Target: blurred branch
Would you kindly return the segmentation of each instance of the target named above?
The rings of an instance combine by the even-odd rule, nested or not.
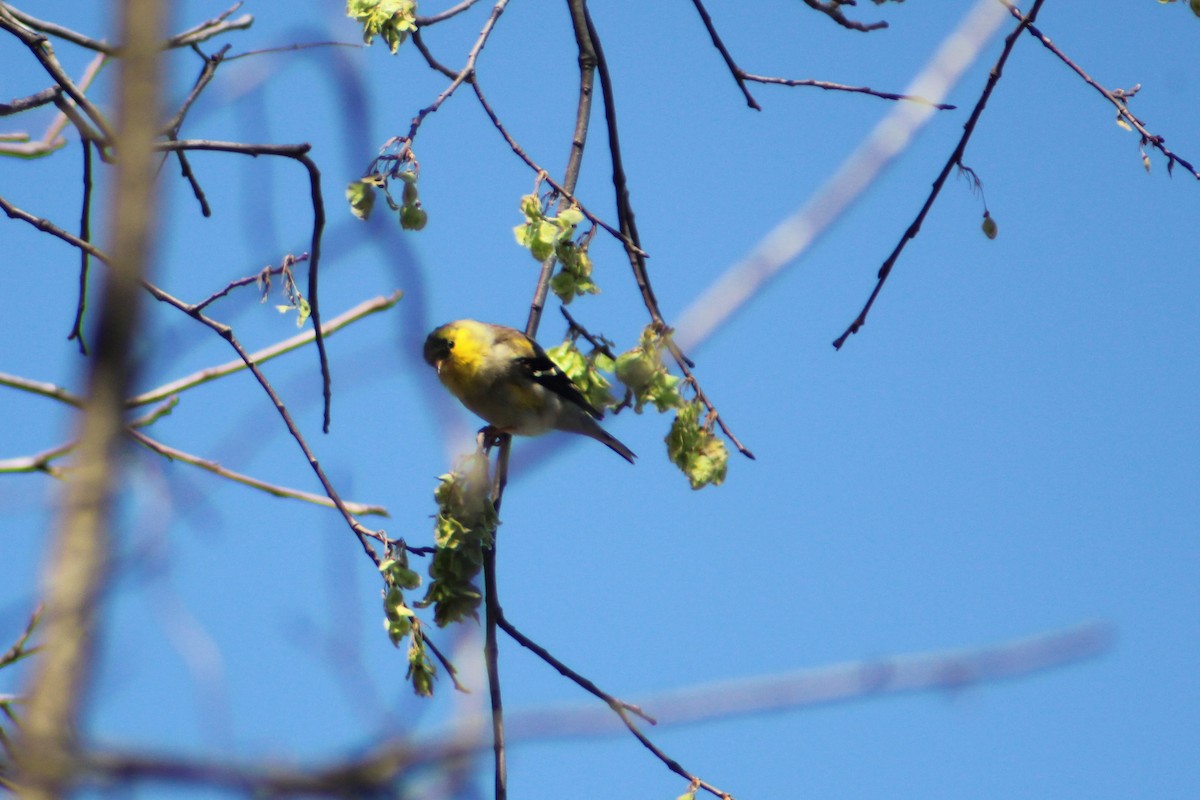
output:
[[[869,701],[886,695],[940,691],[958,693],[988,684],[1027,677],[1094,659],[1110,651],[1114,632],[1104,623],[1086,622],[1073,626],[974,648],[914,653],[678,689],[640,698],[638,707],[652,709],[660,727],[687,725],[786,710],[804,710],[840,703]],[[574,706],[514,714],[510,725],[514,739],[521,740],[616,734],[623,729],[604,708]]]
[[[886,166],[909,146],[919,129],[935,115],[932,107],[916,104],[899,104],[894,106],[816,194],[767,234],[752,250],[705,289],[681,314],[674,338],[684,350],[690,350],[707,339],[787,267],[792,266],[873,182]],[[1005,17],[995,0],[977,0],[956,28],[942,43],[910,85],[908,91],[936,102],[945,97],[981,52]]]
[[[71,101],[62,97],[63,92],[62,87],[57,85],[34,96],[38,97],[49,92],[49,102],[54,103],[60,110],[51,121],[42,137],[38,141],[28,142],[28,135],[22,135],[22,142],[0,144],[0,156],[8,155],[24,158],[33,158],[43,156],[64,146],[67,142],[60,134],[70,120],[67,109],[72,109]],[[102,67],[107,63],[107,57],[103,54],[98,54],[89,64],[82,76],[78,85],[82,91],[87,91]]]
[[[645,697],[639,706],[655,709],[660,727],[689,725],[775,711],[810,709],[834,703],[867,701],[891,694],[941,691],[958,693],[991,683],[1025,677],[1091,660],[1109,651],[1113,639],[1110,627],[1097,623],[1087,623],[1025,638],[962,650],[915,653],[688,688]],[[81,766],[101,786],[113,780],[168,782],[182,785],[223,787],[262,795],[303,793],[324,796],[370,795],[417,776],[420,771],[465,759],[490,746],[477,719],[459,720],[450,731],[418,741],[407,738],[392,739],[360,757],[308,770],[278,763],[232,764],[226,759],[208,762],[176,756],[110,751],[90,754]],[[626,732],[627,722],[615,718],[609,709],[573,706],[513,713],[508,723],[511,744],[610,735]]]
[[[127,402],[127,407],[135,407],[157,402],[189,389],[248,368],[246,361],[239,359],[216,366],[206,368],[131,398]],[[359,304],[330,321],[325,330],[326,335],[331,335],[352,323],[372,314],[393,308],[399,301],[403,293],[398,291],[387,297],[377,297]],[[279,356],[297,349],[313,341],[315,333],[310,330],[248,355],[251,361],[260,365]]]
[[[139,284],[156,299],[186,314],[212,330],[232,347],[265,391],[324,488],[369,557],[377,566],[381,561],[368,539],[375,539],[387,545],[390,541],[382,531],[372,531],[358,522],[344,504],[283,403],[251,356],[236,338],[231,327],[206,316],[198,306],[187,304],[142,278]],[[14,206],[0,196],[0,206],[11,218],[20,219],[80,249],[84,249],[105,263],[110,263],[110,258],[104,252],[44,219],[40,219]],[[299,151],[303,155],[308,145],[282,146],[263,145],[259,146],[216,142],[181,142],[158,142],[157,149],[171,149],[172,145],[196,144],[198,149],[224,149],[251,154],[256,147],[270,153]]]
[[[119,474],[118,450],[123,427],[124,398],[132,377],[132,357],[138,318],[139,282],[152,246],[154,191],[153,143],[158,117],[161,72],[156,61],[163,15],[159,0],[123,0],[119,25],[126,45],[117,83],[118,133],[108,141],[119,143],[121,156],[116,165],[112,221],[113,260],[103,293],[78,445],[78,464],[67,480],[47,557],[48,571],[44,587],[45,623],[42,651],[26,693],[25,715],[15,750],[17,781],[28,798],[57,798],[77,780],[72,768],[79,746],[77,740],[92,675],[98,613],[107,578],[110,551],[109,518]],[[9,28],[10,14],[0,8],[0,25]]]
[[[1153,134],[1147,130],[1143,122],[1128,110],[1128,98],[1132,96],[1132,92],[1113,92],[1099,84],[1060,49],[1031,22],[1037,11],[1032,11],[1028,17],[1023,16],[1018,8],[1007,0],[1000,0],[1014,18],[1026,26],[1029,33],[1088,84],[1113,104],[1117,111],[1118,121],[1123,120],[1141,135],[1141,143],[1143,147],[1148,144],[1159,151],[1167,160],[1169,174],[1177,162],[1196,178],[1200,180],[1200,172],[1190,163],[1166,148],[1164,137]]]
[[[103,144],[110,145],[113,140],[113,131],[107,119],[88,99],[80,88],[67,75],[58,61],[49,40],[43,35],[35,33],[19,21],[6,4],[0,4],[0,28],[11,33],[26,46],[54,81],[84,112],[98,130]]]
[[[918,213],[878,271],[877,282],[866,302],[856,318],[850,325],[833,343],[834,349],[840,349],[851,334],[856,334],[865,323],[869,313],[907,243],[916,237],[927,215],[954,167],[963,165],[961,161],[967,145],[994,89],[1002,75],[1004,67],[1018,39],[1028,26],[1035,20],[1044,0],[1035,0],[1029,16],[1021,19],[1005,39],[1003,48],[992,69],[983,90],[963,128],[963,134],[933,183],[930,192]]]
[[[276,497],[294,499],[330,508],[337,508],[332,500],[327,497],[270,483],[223,467],[217,462],[201,458],[169,446],[146,435],[137,430],[131,429],[126,432],[135,440],[150,450],[173,461],[179,461],[201,468],[221,477],[264,492]],[[361,516],[371,515],[390,516],[386,508],[382,506],[363,504],[343,500],[345,508],[353,514]]]
[[[44,472],[54,477],[59,478],[63,477],[64,471],[52,465],[51,462],[68,454],[77,447],[77,442],[71,441],[29,456],[4,459],[0,459],[0,474],[11,474],[37,472]]]
[[[18,376],[0,372],[0,386],[5,386],[56,400],[82,409],[85,405],[85,399],[74,394],[62,387],[46,382],[36,381]]]

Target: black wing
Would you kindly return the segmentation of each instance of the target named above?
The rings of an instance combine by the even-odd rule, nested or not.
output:
[[[550,391],[579,406],[596,419],[603,419],[603,414],[589,403],[576,385],[553,361],[537,343],[530,340],[535,352],[535,356],[519,358],[515,360],[526,372],[530,378]]]

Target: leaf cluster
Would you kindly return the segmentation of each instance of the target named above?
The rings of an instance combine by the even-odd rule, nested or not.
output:
[[[517,243],[528,250],[534,259],[541,263],[552,256],[558,261],[559,271],[551,278],[550,288],[565,306],[576,297],[587,294],[596,294],[601,290],[592,280],[592,263],[587,249],[595,229],[576,237],[576,230],[585,217],[577,205],[571,205],[554,216],[548,215],[539,196],[535,193],[521,197],[520,208],[526,220],[512,229]]]
[[[416,31],[416,0],[347,0],[346,14],[363,26],[363,42],[369,46],[377,35],[383,38],[393,56],[411,32]]]
[[[382,190],[390,211],[397,212],[402,229],[420,231],[427,225],[428,215],[422,206],[417,185],[419,174],[414,161],[409,161],[406,168],[398,168],[388,173],[372,173],[347,185],[345,195],[352,214],[361,220],[366,221],[373,210],[376,198],[376,189]],[[397,203],[390,193],[389,184],[391,179],[399,179],[403,184],[401,202]]]
[[[455,471],[441,476],[434,494],[438,507],[435,525],[435,550],[429,570],[431,581],[424,599],[416,606],[434,608],[434,621],[441,627],[474,616],[482,598],[481,592],[474,582],[482,567],[484,549],[491,546],[499,520],[491,497],[487,457],[480,452],[466,458]]]

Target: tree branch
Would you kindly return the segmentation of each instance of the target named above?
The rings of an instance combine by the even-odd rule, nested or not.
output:
[[[109,278],[105,283],[79,441],[79,460],[66,485],[48,557],[43,650],[28,688],[26,710],[15,753],[19,783],[29,798],[57,798],[75,782],[73,764],[93,667],[98,613],[107,578],[110,544],[108,527],[114,489],[118,484],[118,449],[123,427],[123,399],[132,377],[140,278],[150,253],[155,208],[153,150],[159,105],[160,79],[156,47],[164,17],[158,0],[125,0],[121,7],[121,27],[126,48],[118,82],[118,133],[108,141],[118,143],[122,155],[116,166],[112,224],[113,256]],[[12,18],[0,9],[0,26]]]
[[[1035,0],[1029,16],[1021,19],[1011,33],[1006,37],[1002,51],[990,73],[989,78],[964,127],[962,136],[933,183],[929,194],[917,215],[879,270],[876,285],[859,314],[846,330],[833,343],[834,349],[840,349],[850,335],[857,333],[865,323],[871,309],[907,243],[916,237],[924,220],[954,167],[960,164],[966,147],[994,89],[1002,75],[1003,69],[1019,37],[1036,18],[1044,0]]]

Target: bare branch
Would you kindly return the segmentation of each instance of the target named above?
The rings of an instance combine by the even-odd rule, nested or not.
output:
[[[125,404],[131,408],[158,402],[189,389],[249,368],[243,360],[239,359],[221,365],[207,368],[131,398]],[[374,313],[390,309],[399,302],[402,293],[396,292],[387,297],[379,297],[363,302],[331,320],[326,327],[325,334],[331,335],[352,323]],[[309,330],[271,346],[250,354],[249,358],[253,363],[261,365],[279,356],[311,343],[315,337],[314,331]]]
[[[839,0],[829,0],[823,3],[819,0],[802,0],[806,5],[815,10],[820,11],[845,28],[862,32],[867,32],[887,28],[889,24],[885,21],[865,24],[851,20],[845,17],[841,10],[841,6],[851,4],[837,1]]]
[[[465,0],[446,10],[430,16],[417,16],[415,22],[418,28],[430,26],[450,18],[468,9],[479,0]]]
[[[907,148],[919,130],[935,115],[932,107],[912,103],[895,105],[831,177],[805,204],[783,220],[746,254],[699,295],[680,316],[674,340],[686,351],[707,339],[786,268],[794,264],[870,185],[889,163]],[[945,97],[983,50],[1004,19],[1003,10],[992,0],[977,0],[911,83],[909,91],[935,101]]]
[[[1123,120],[1141,135],[1143,146],[1149,144],[1168,159],[1168,172],[1177,162],[1196,178],[1200,180],[1200,172],[1190,163],[1166,148],[1164,137],[1153,134],[1147,130],[1143,122],[1128,110],[1128,100],[1134,92],[1123,92],[1119,93],[1108,90],[1097,82],[1062,51],[1031,22],[1034,13],[1025,18],[1016,6],[1007,0],[999,0],[1016,19],[1026,23],[1028,32],[1088,84],[1115,106],[1119,120]]]
[[[1002,75],[1003,69],[1019,37],[1036,17],[1044,0],[1035,0],[1029,16],[1020,20],[1012,32],[1006,37],[1002,51],[989,74],[989,78],[964,127],[963,134],[932,185],[931,190],[920,210],[878,272],[877,283],[859,314],[846,330],[833,343],[834,349],[840,349],[850,335],[857,333],[865,323],[871,309],[907,243],[916,237],[924,220],[954,167],[960,164],[967,145],[994,89]]]
[[[0,4],[0,29],[6,30],[18,38],[31,52],[58,86],[82,109],[92,123],[98,128],[104,144],[110,144],[113,139],[113,131],[106,118],[88,99],[83,92],[67,75],[58,61],[48,39],[43,35],[34,33],[24,25],[20,23],[6,6]]]
[[[136,430],[131,429],[127,432],[135,441],[152,451],[173,461],[178,461],[198,467],[221,477],[264,492],[276,497],[294,499],[330,508],[337,508],[332,500],[327,497],[270,483],[223,467],[217,462],[202,458],[169,446]],[[390,516],[386,508],[382,506],[343,501],[345,508],[353,514],[363,516],[367,515]]]

